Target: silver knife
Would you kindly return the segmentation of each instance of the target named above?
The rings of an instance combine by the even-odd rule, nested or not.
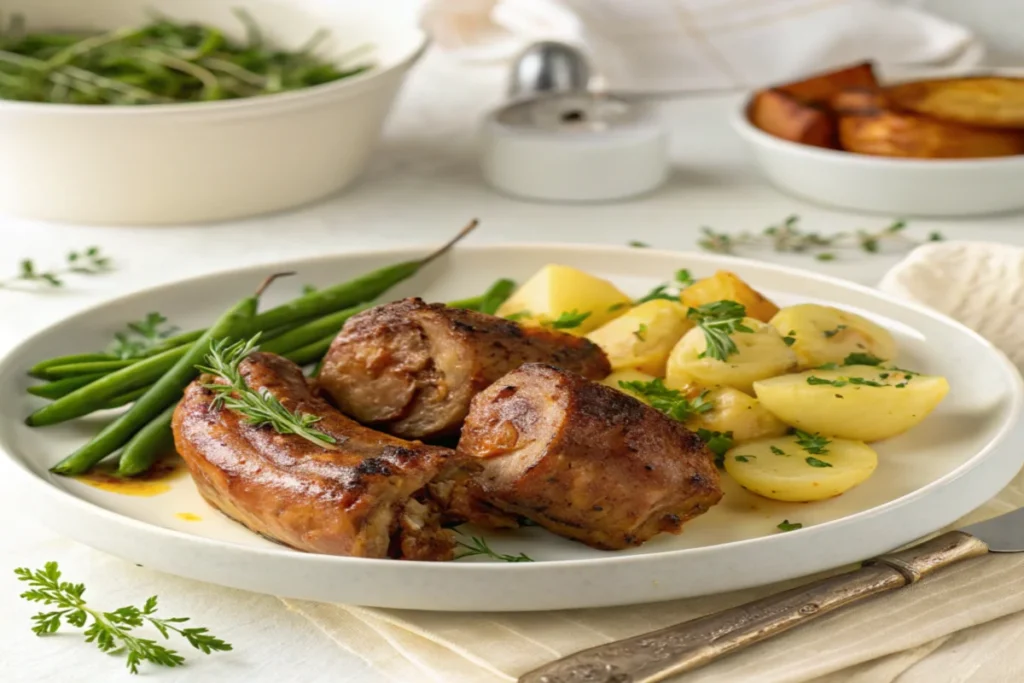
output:
[[[987,554],[1024,552],[1024,512],[1024,508],[944,534],[908,549],[883,555],[864,562],[859,569],[822,580],[730,609],[659,630],[580,651],[534,670],[519,678],[517,683],[654,683],[703,666],[718,658],[803,624],[813,619],[869,597],[906,586],[955,563]]]

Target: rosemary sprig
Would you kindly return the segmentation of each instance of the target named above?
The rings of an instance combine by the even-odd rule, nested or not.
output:
[[[883,243],[897,241],[914,246],[923,242],[905,236],[906,221],[896,220],[883,229],[875,231],[860,229],[852,233],[840,232],[829,235],[801,229],[799,216],[791,215],[778,224],[768,226],[758,234],[745,231],[733,234],[718,231],[706,226],[701,228],[701,236],[697,243],[702,249],[718,253],[733,254],[738,247],[767,248],[783,253],[812,254],[819,261],[830,261],[836,258],[835,248],[857,248],[869,254],[878,253]],[[944,237],[938,232],[931,232],[926,241],[941,241]]]
[[[65,276],[73,274],[91,276],[108,272],[112,270],[112,264],[111,259],[101,253],[100,248],[93,246],[81,251],[71,251],[65,257],[65,263],[60,267],[43,270],[31,259],[25,259],[20,262],[18,274],[6,279],[0,279],[0,289],[6,288],[14,289],[17,284],[40,286],[46,288],[58,288],[65,285]]]
[[[746,313],[744,306],[735,301],[723,300],[688,309],[687,317],[694,321],[697,327],[703,331],[706,342],[706,348],[699,357],[709,357],[724,361],[731,355],[737,353],[737,347],[730,335],[739,332],[753,333],[752,329],[742,323]]]
[[[185,660],[178,652],[162,645],[153,639],[142,638],[132,633],[133,629],[149,623],[167,640],[172,631],[185,639],[192,647],[206,654],[216,651],[231,651],[232,645],[210,634],[207,628],[176,626],[190,620],[184,617],[162,618],[155,616],[157,608],[157,596],[150,597],[142,608],[127,606],[108,612],[103,612],[88,606],[84,599],[85,585],[60,581],[62,575],[56,562],[47,562],[42,570],[19,568],[14,570],[19,581],[28,583],[29,588],[19,596],[29,601],[57,607],[54,611],[37,613],[32,619],[35,623],[31,630],[40,637],[57,632],[63,623],[80,628],[93,621],[84,631],[85,641],[93,643],[103,652],[111,654],[123,654],[126,658],[126,666],[132,674],[137,674],[141,662],[149,662],[159,666],[176,667],[183,665]]]
[[[501,554],[493,550],[482,537],[473,536],[469,538],[469,543],[460,540],[456,542],[457,546],[464,550],[454,558],[457,560],[473,556],[484,556],[501,561],[514,563],[523,562],[533,562],[534,560],[522,552],[517,555]]]
[[[227,383],[211,383],[203,386],[215,393],[214,407],[223,407],[237,412],[250,424],[258,427],[269,426],[281,434],[293,434],[319,446],[329,446],[337,443],[337,438],[316,429],[312,426],[322,419],[318,416],[289,410],[265,387],[258,391],[251,389],[246,383],[240,372],[240,364],[250,354],[256,350],[260,334],[248,340],[231,343],[225,339],[220,340],[212,345],[206,366],[196,366],[200,371],[222,378]]]
[[[168,319],[158,312],[149,312],[143,320],[128,323],[126,331],[115,333],[115,340],[107,351],[121,359],[129,359],[138,357],[157,346],[165,339],[177,333],[178,328],[173,326],[164,326]]]
[[[684,422],[691,417],[712,410],[714,406],[712,402],[707,399],[708,391],[704,391],[698,396],[692,400],[679,391],[666,387],[660,378],[648,382],[640,381],[620,381],[619,385],[622,389],[648,401],[653,408],[678,421]]]

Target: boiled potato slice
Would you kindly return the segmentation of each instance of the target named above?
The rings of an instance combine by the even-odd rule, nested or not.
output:
[[[708,391],[704,398],[713,405],[713,409],[698,414],[686,421],[686,425],[690,430],[704,429],[720,433],[732,432],[733,442],[740,443],[762,438],[782,436],[788,431],[788,427],[760,404],[759,400],[732,387],[722,387]]]
[[[632,368],[657,376],[663,376],[669,354],[679,339],[694,325],[686,316],[687,308],[678,302],[656,299],[641,304],[629,310],[624,314],[590,333],[586,336],[605,351],[613,370]]]
[[[831,362],[841,363],[852,353],[870,354],[884,360],[890,360],[896,356],[896,344],[891,334],[882,327],[859,315],[833,307],[816,304],[799,304],[781,309],[771,320],[771,325],[782,335],[790,340],[799,362],[799,370],[813,368]]]
[[[893,437],[914,427],[936,408],[950,390],[945,377],[921,375],[873,366],[847,366],[832,370],[815,370],[754,382],[754,389],[763,406],[784,422],[805,431],[870,442]]]
[[[627,369],[614,372],[599,382],[636,398],[645,403],[649,403],[648,399],[621,386],[619,382],[631,382],[635,381],[644,382],[650,382],[658,378],[637,370]]]
[[[861,441],[832,439],[820,452],[811,453],[798,443],[798,437],[789,437],[757,440],[731,449],[724,457],[725,470],[738,483],[749,491],[771,499],[790,502],[807,502],[826,499],[840,494],[867,480],[877,467],[877,453]]]
[[[694,308],[707,304],[724,300],[737,302],[745,307],[747,316],[767,323],[780,310],[775,304],[766,298],[733,273],[726,271],[719,271],[713,276],[699,281],[683,290],[680,297],[683,304]]]
[[[561,329],[572,334],[584,335],[625,312],[632,299],[608,281],[568,266],[553,264],[544,267],[523,284],[497,311],[497,315],[504,317],[512,316],[524,323],[549,324],[564,314],[589,314],[579,325]]]
[[[707,346],[703,329],[695,328],[686,333],[671,352],[667,366],[666,384],[676,389],[694,384],[711,388],[725,386],[753,394],[753,382],[789,372],[796,367],[796,354],[786,344],[777,330],[770,325],[751,318],[743,318],[743,324],[753,332],[736,332],[730,335],[738,350],[724,361],[709,357],[701,357]]]

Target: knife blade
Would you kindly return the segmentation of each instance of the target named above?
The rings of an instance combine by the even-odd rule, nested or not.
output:
[[[518,679],[518,683],[655,683],[675,675],[701,667],[721,657],[806,623],[813,619],[874,595],[902,588],[955,563],[993,553],[1024,552],[1024,507],[985,521],[946,533],[903,550],[882,555],[864,562],[860,568],[727,610],[658,630],[580,651],[527,673]]]
[[[1024,507],[984,521],[963,527],[960,531],[971,535],[985,542],[990,552],[999,553],[1007,553],[1024,552]]]

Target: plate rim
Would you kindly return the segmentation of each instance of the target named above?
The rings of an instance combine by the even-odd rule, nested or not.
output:
[[[640,565],[657,561],[672,561],[681,557],[697,557],[726,548],[756,551],[758,546],[776,544],[783,538],[811,541],[812,536],[829,536],[846,526],[904,507],[939,489],[945,488],[986,461],[1016,428],[1024,409],[1024,380],[1018,370],[1001,351],[980,335],[956,320],[924,305],[859,283],[793,266],[721,254],[644,247],[643,252],[683,260],[688,258],[768,271],[787,276],[826,283],[912,310],[967,335],[990,351],[1007,371],[1010,413],[987,444],[966,462],[924,486],[885,503],[851,515],[780,535],[771,535],[694,548],[675,549],[635,555],[609,555],[605,557],[548,560],[531,563],[453,563],[419,562],[300,553],[291,548],[251,546],[233,541],[208,538],[164,527],[121,514],[79,497],[30,470],[23,460],[9,452],[7,440],[0,434],[0,459],[51,496],[85,514],[101,517],[106,522],[177,541],[279,560],[288,557],[307,563],[372,568],[400,564],[421,570],[443,565],[446,571],[464,575],[492,574],[507,575],[550,570],[588,570],[594,567]],[[127,305],[134,300],[183,285],[200,283],[204,280],[242,275],[278,264],[318,263],[372,257],[412,258],[433,248],[425,245],[404,245],[308,256],[218,270],[148,287],[96,302],[40,329],[8,350],[0,359],[0,374],[6,373],[14,358],[23,354],[38,339],[53,333],[54,328],[83,317],[101,307]],[[560,242],[502,242],[496,243],[460,245],[455,249],[460,252],[491,252],[506,249],[547,252],[561,250],[609,255],[635,252],[638,248],[608,244],[584,244]]]

